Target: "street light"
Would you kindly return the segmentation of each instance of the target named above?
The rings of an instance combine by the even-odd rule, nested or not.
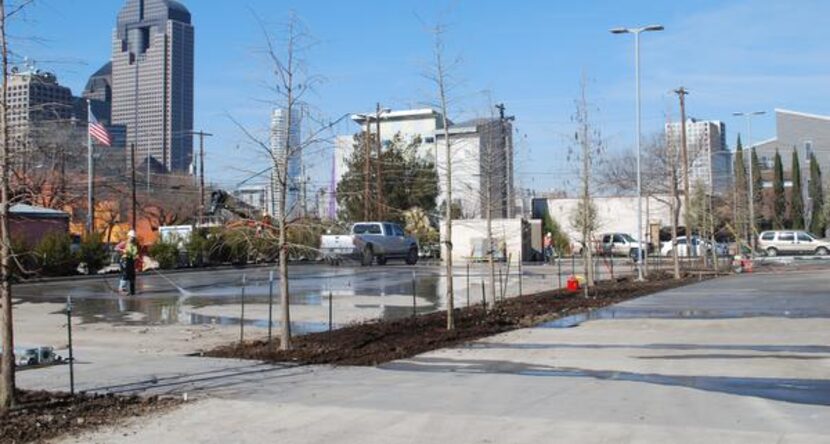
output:
[[[747,126],[747,144],[749,148],[749,172],[748,176],[749,190],[749,194],[748,198],[750,214],[750,236],[751,254],[754,259],[756,249],[755,230],[754,198],[753,168],[752,155],[753,151],[751,131],[751,123],[752,117],[765,114],[765,111],[754,111],[752,112],[734,112],[733,116],[746,118]]]
[[[636,95],[636,163],[637,187],[637,194],[638,244],[638,253],[640,256],[637,261],[638,265],[638,280],[642,281],[644,279],[643,272],[643,263],[647,257],[647,252],[643,255],[643,238],[644,236],[642,222],[642,191],[641,168],[641,109],[640,98],[641,94],[640,79],[640,34],[644,32],[665,30],[662,25],[650,25],[637,28],[614,28],[609,31],[614,34],[634,34],[635,38],[635,61]]]

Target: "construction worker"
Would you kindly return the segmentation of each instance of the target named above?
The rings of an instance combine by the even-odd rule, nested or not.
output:
[[[126,242],[120,243],[117,248],[121,253],[121,263],[123,267],[122,282],[120,286],[121,291],[127,291],[129,295],[135,295],[136,267],[136,261],[139,251],[136,238],[136,234],[134,230],[129,230]]]
[[[543,252],[544,256],[544,263],[553,263],[553,259],[555,252],[553,246],[553,242],[552,233],[547,232],[544,239],[544,250]]]

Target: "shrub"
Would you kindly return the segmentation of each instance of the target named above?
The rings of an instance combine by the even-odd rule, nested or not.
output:
[[[75,274],[78,263],[77,258],[71,253],[71,239],[70,234],[58,232],[46,234],[36,246],[33,251],[40,273],[45,276],[61,276]]]
[[[165,241],[160,238],[149,248],[149,255],[159,263],[159,268],[164,269],[175,269],[178,263],[179,252],[178,247],[176,242],[171,242]]]
[[[189,239],[185,246],[187,253],[190,266],[199,267],[206,265],[209,261],[210,244],[209,233],[204,230],[194,230],[191,234]]]
[[[11,246],[12,260],[12,275],[17,279],[24,279],[36,273],[38,268],[38,262],[36,257],[33,252],[31,247],[25,240],[17,238],[12,238]]]
[[[94,273],[106,265],[109,259],[101,233],[91,233],[82,238],[79,249],[77,253],[77,261],[86,263],[90,273]]]

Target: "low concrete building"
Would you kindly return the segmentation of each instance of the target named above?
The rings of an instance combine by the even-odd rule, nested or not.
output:
[[[638,238],[637,196],[617,196],[615,197],[597,197],[593,199],[597,212],[597,223],[596,236],[606,232],[629,233],[633,238]],[[570,238],[572,243],[580,242],[582,237],[580,230],[573,223],[573,218],[580,198],[544,198],[534,199],[533,208],[533,218],[543,219],[548,214]],[[657,239],[660,229],[671,225],[671,213],[669,205],[669,196],[652,196],[643,198],[642,207],[642,222],[646,242]],[[684,216],[681,198],[680,224],[682,225]]]
[[[539,259],[542,247],[541,221],[537,220],[528,221],[520,219],[493,219],[492,224],[492,234],[496,260],[503,261],[511,260],[514,264],[520,259],[525,262]],[[463,220],[454,220],[451,242],[453,246],[452,256],[454,264],[463,264],[487,260],[487,253],[490,249],[488,245],[487,224],[486,219],[465,219]],[[441,223],[441,239],[445,238],[445,226]]]

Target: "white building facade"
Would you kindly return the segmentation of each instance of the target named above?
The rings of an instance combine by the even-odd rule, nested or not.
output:
[[[499,119],[478,119],[449,127],[449,131],[452,168],[452,199],[454,204],[460,206],[462,219],[486,218],[488,210],[493,218],[508,218],[508,205],[514,205],[512,166],[513,159],[512,128],[510,122],[503,122]],[[440,206],[445,200],[447,165],[447,158],[443,132],[437,132],[436,139],[438,146],[437,163],[440,193],[438,200]]]
[[[732,153],[728,150],[726,140],[726,125],[720,121],[703,121],[689,118],[686,123],[686,130],[687,148],[689,163],[689,177],[691,185],[700,184],[709,192],[720,194],[727,192],[732,182],[733,172],[732,163]],[[665,126],[666,145],[675,147],[679,153],[682,145],[681,134],[681,122],[669,122]]]

